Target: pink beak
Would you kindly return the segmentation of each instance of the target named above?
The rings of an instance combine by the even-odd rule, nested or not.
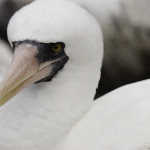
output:
[[[16,48],[14,54],[13,60],[9,70],[8,71],[6,75],[0,84],[0,106],[1,106],[18,93],[23,89],[29,85],[38,81],[46,77],[50,74],[52,70],[52,66],[50,61],[39,65],[39,63],[37,57],[38,51],[34,46],[30,45],[21,45],[17,47]]]

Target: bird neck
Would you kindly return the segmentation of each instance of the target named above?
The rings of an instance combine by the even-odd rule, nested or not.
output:
[[[66,64],[65,68],[50,82],[45,83],[41,83],[33,86],[31,91],[33,92],[35,96],[34,96],[36,100],[33,102],[35,102],[34,106],[38,106],[37,111],[41,113],[39,116],[43,116],[45,117],[48,124],[47,130],[51,133],[47,136],[49,136],[47,139],[51,141],[51,145],[56,145],[56,143],[62,139],[71,129],[77,122],[87,111],[92,104],[93,102],[94,97],[97,84],[100,77],[100,69],[96,67],[93,66],[94,64],[89,65],[85,66],[78,66],[78,64],[74,64],[70,62],[69,64]]]

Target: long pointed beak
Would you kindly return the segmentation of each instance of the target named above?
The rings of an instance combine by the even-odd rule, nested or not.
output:
[[[19,45],[15,50],[13,60],[9,70],[8,71],[6,75],[0,84],[0,106],[7,102],[10,99],[27,86],[47,76],[48,76],[51,71],[51,67],[46,64],[48,67],[43,66],[43,67],[40,66],[37,58],[38,50],[34,47],[30,45]]]

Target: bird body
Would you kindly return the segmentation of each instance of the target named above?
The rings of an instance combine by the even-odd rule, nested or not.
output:
[[[118,89],[100,98],[96,101],[93,101],[94,96],[100,75],[100,70],[103,54],[103,40],[99,24],[91,14],[78,5],[70,1],[64,0],[38,0],[18,11],[12,18],[8,26],[8,38],[10,43],[14,49],[14,57],[10,68],[0,85],[0,105],[6,104],[0,108],[0,119],[2,120],[0,126],[0,149],[5,150],[56,150],[92,150],[97,150],[101,149],[106,150],[131,150],[136,150],[150,147],[149,135],[150,137],[150,128],[149,124],[150,120],[149,105],[149,93],[148,89],[150,85],[149,80],[141,82]],[[12,98],[8,103],[7,101]],[[32,85],[29,84],[36,83]]]
[[[150,95],[149,91],[150,85],[150,81],[148,80],[138,82],[136,83],[127,85],[111,92],[100,98],[95,101],[91,107],[88,112],[75,126],[60,145],[55,150],[70,150],[68,149],[75,150],[77,149],[82,150],[100,150],[98,149],[107,150],[148,150],[150,147],[150,110],[149,112],[150,101],[149,99]]]

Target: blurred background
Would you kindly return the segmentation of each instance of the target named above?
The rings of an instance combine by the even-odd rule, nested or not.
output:
[[[105,12],[104,10],[105,14],[101,14],[101,20],[97,19],[100,21],[104,38],[104,58],[102,70],[101,79],[97,90],[96,97],[98,97],[121,86],[138,81],[146,79],[150,77],[150,68],[149,70],[150,62],[150,8],[150,0],[111,0],[114,3],[119,3],[120,10],[119,13],[114,13],[115,11],[109,11],[109,7]],[[33,1],[34,0],[0,0],[0,39],[5,41],[6,45],[8,44],[7,39],[7,25],[10,18],[15,12],[23,6]],[[112,4],[111,8],[109,4],[111,10],[113,6]],[[99,6],[98,9],[102,9]],[[108,2],[109,0],[104,0]],[[2,48],[0,44],[0,49]],[[86,3],[86,1],[83,2]]]

